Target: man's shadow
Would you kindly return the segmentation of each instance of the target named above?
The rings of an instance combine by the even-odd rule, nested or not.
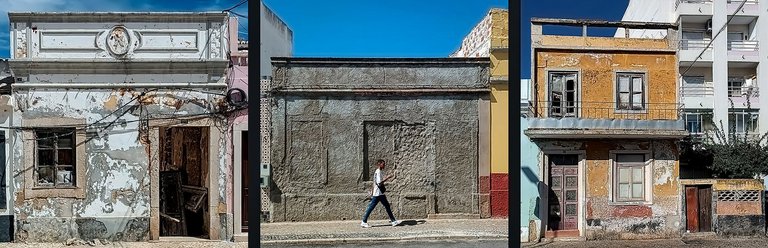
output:
[[[398,226],[397,224],[398,228],[400,226],[413,226],[420,225],[426,223],[426,220],[403,220]],[[391,224],[383,224],[379,225],[375,225],[371,227],[381,227],[390,226],[391,228]]]

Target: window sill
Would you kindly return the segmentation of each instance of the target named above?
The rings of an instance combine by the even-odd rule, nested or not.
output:
[[[85,199],[84,188],[80,187],[69,187],[65,188],[61,187],[60,188],[42,187],[35,187],[29,188],[24,192],[24,199],[45,198],[68,198]]]
[[[612,201],[607,204],[610,206],[644,206],[653,205],[653,202],[637,201],[632,201],[622,202]]]

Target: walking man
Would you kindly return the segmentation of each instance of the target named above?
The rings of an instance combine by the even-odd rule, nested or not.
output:
[[[367,222],[368,218],[370,214],[380,201],[385,208],[385,209],[390,219],[392,226],[396,226],[400,224],[400,221],[397,221],[392,213],[389,203],[385,195],[386,188],[384,187],[383,183],[389,180],[392,176],[388,176],[382,180],[383,174],[382,170],[385,168],[385,161],[380,159],[376,162],[377,167],[378,167],[374,173],[374,179],[373,188],[370,196],[372,196],[371,201],[366,210],[362,220],[361,226],[365,228],[369,228],[370,226]]]

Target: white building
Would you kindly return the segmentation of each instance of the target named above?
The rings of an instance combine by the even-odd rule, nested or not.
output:
[[[768,75],[768,57],[759,54],[767,49],[761,40],[768,40],[768,32],[761,32],[768,24],[765,12],[760,11],[764,2],[756,0],[631,0],[623,17],[623,21],[645,21],[678,23],[679,27],[677,35],[679,68],[680,77],[677,83],[681,92],[679,101],[684,105],[687,129],[692,133],[699,134],[712,129],[711,120],[724,130],[734,128],[737,133],[747,133],[757,135],[768,131],[768,101],[759,101],[758,89],[768,88],[768,80],[759,80]],[[666,31],[629,30],[629,38],[660,37],[666,35]],[[626,36],[625,30],[617,30],[616,36]],[[752,110],[748,111],[748,101]]]

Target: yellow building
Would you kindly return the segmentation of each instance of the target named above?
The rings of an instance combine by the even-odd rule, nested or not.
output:
[[[483,217],[508,217],[508,143],[509,86],[508,75],[508,61],[509,57],[508,48],[508,10],[493,8],[487,14],[470,32],[463,40],[460,49],[453,53],[450,57],[490,57],[491,63],[491,94],[487,102],[488,116],[481,116],[481,131],[490,132],[488,140],[479,140],[486,143],[482,147],[489,147],[488,151],[481,150],[481,154],[485,154],[486,159],[481,159],[479,169],[480,177],[480,198]]]

